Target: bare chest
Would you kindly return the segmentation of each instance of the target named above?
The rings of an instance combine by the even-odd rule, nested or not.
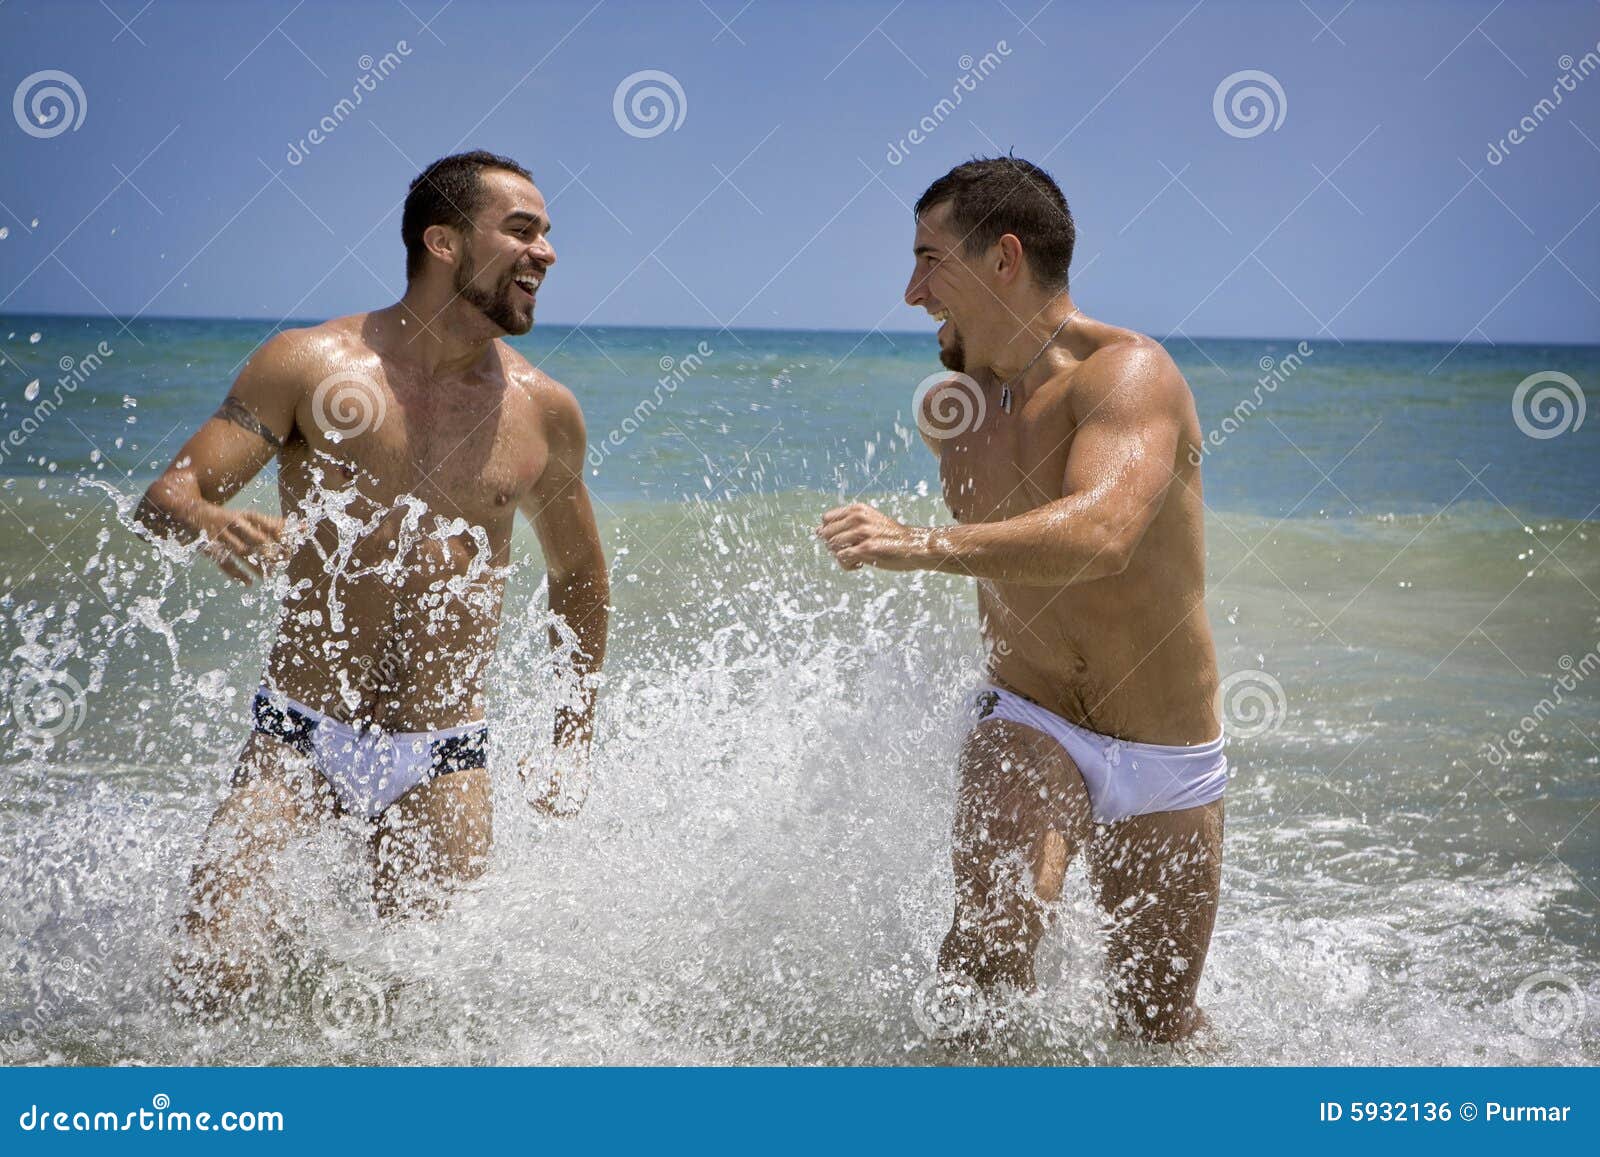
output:
[[[438,514],[484,525],[507,517],[537,483],[547,463],[548,451],[536,410],[524,393],[512,387],[428,389],[426,384],[369,378],[350,381],[344,390],[328,389],[309,399],[299,427],[304,439],[304,463],[311,485],[357,489],[364,500],[386,508],[407,499],[419,499]]]
[[[1036,397],[1007,415],[995,405],[975,428],[945,442],[940,452],[940,472],[944,499],[959,522],[996,521],[1014,517],[1062,497],[1063,480],[1074,427],[1065,404]]]

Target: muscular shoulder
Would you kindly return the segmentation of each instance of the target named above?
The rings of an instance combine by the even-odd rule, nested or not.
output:
[[[252,356],[240,380],[254,379],[262,387],[298,394],[309,390],[332,373],[358,366],[367,359],[376,359],[376,355],[360,338],[358,328],[351,326],[352,318],[341,318],[318,325],[283,330],[264,342]]]
[[[572,391],[530,363],[520,354],[504,342],[497,342],[506,381],[524,397],[530,419],[538,424],[553,445],[576,445],[581,449],[585,436],[583,415],[577,399]]]
[[[1078,367],[1074,375],[1071,395],[1076,418],[1081,421],[1097,410],[1181,413],[1190,402],[1189,388],[1176,364],[1161,344],[1149,337],[1129,331],[1117,331],[1116,336],[1106,342]]]

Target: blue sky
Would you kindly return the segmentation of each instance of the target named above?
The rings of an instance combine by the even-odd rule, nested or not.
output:
[[[541,322],[906,330],[927,324],[899,301],[909,266],[910,205],[930,180],[969,155],[1012,149],[1055,173],[1080,226],[1073,288],[1086,312],[1157,334],[1592,342],[1600,329],[1600,73],[1578,80],[1495,165],[1485,157],[1600,39],[1600,4],[1570,3],[1223,2],[1069,4],[1064,0],[807,4],[735,0],[510,4],[416,0],[349,3],[9,2],[0,11],[6,92],[44,69],[69,73],[85,95],[79,127],[38,138],[0,117],[0,311],[320,318],[386,304],[403,288],[398,209],[418,167],[456,147],[487,147],[520,158],[551,198],[559,264],[541,297]],[[645,69],[670,74],[684,93],[674,127],[649,137],[626,133],[613,112],[619,83]],[[1270,74],[1283,94],[1273,129],[1218,122],[1214,98],[1224,79],[1247,69]],[[361,103],[293,165],[287,155],[366,76]],[[398,64],[375,82],[367,63],[389,52]],[[908,135],[926,116],[933,127],[919,144]]]

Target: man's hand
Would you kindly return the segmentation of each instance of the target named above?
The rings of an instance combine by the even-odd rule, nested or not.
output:
[[[202,503],[196,513],[194,529],[202,535],[200,552],[214,561],[227,576],[247,586],[253,585],[254,578],[263,577],[282,559],[285,524],[282,518],[253,511],[235,511]]]
[[[911,570],[920,568],[919,555],[931,536],[929,530],[910,528],[866,504],[853,503],[826,512],[816,533],[825,543],[839,565],[846,570],[854,570],[865,564],[888,570]]]

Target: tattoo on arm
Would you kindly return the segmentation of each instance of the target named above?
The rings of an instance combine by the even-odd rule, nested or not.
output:
[[[236,397],[230,395],[226,398],[213,417],[236,425],[257,435],[267,441],[275,451],[283,449],[283,441],[257,419],[253,413]]]

